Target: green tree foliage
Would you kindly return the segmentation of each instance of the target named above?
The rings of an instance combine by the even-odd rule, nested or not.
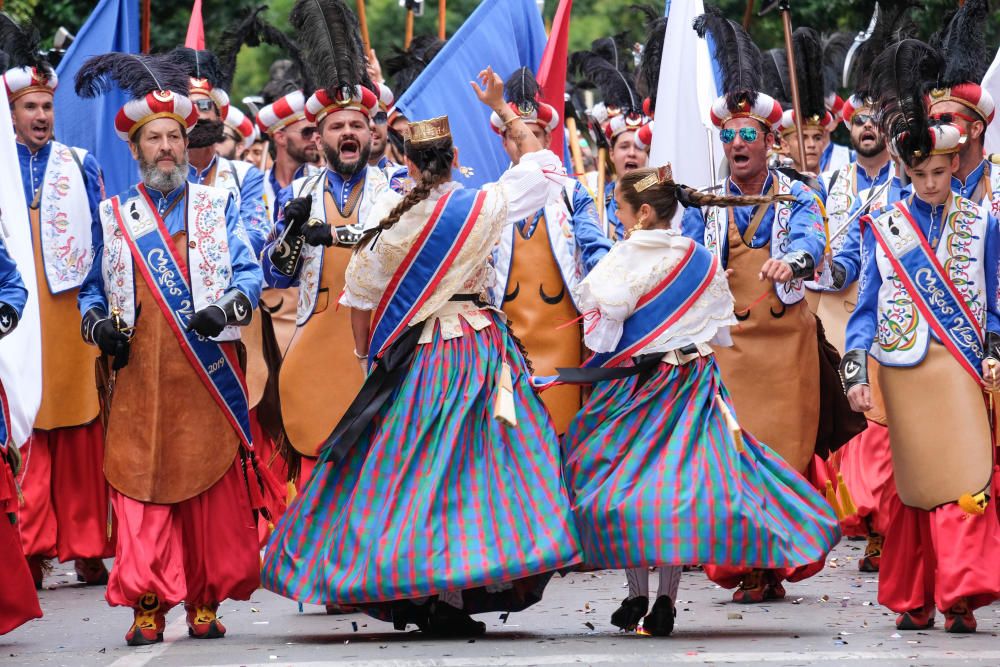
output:
[[[642,41],[642,15],[630,8],[638,0],[574,0],[570,50],[585,49],[594,39],[612,34],[626,33],[630,41]],[[793,25],[810,25],[826,32],[837,30],[857,31],[867,26],[875,0],[792,0]],[[80,28],[94,5],[94,0],[7,0],[4,9],[19,20],[31,19],[42,33],[45,45],[49,43],[60,25],[74,33]],[[394,47],[403,47],[406,13],[397,0],[365,0],[372,47],[384,58],[391,54]],[[152,46],[155,51],[165,50],[184,42],[192,0],[152,0]],[[256,49],[244,48],[240,55],[233,96],[237,100],[258,90],[266,80],[268,65],[281,54],[274,49],[264,47]],[[207,43],[210,47],[226,26],[248,8],[259,4],[250,0],[202,0]],[[781,17],[775,12],[760,18],[755,12],[771,0],[753,0],[754,10],[750,22],[750,33],[763,49],[783,44]],[[914,11],[913,18],[923,37],[928,37],[941,26],[949,12],[958,6],[957,0],[923,0],[923,10]],[[448,0],[447,5],[447,33],[452,34],[479,4],[480,0]],[[415,34],[437,34],[438,4],[436,0],[426,0],[424,16],[414,19]],[[268,18],[277,26],[287,28],[287,16],[295,0],[269,0]],[[730,18],[742,23],[748,0],[718,0],[718,4]],[[991,14],[986,27],[987,44],[1000,44],[1000,11]],[[544,0],[544,17],[548,25],[558,4],[557,0]],[[661,9],[663,2],[646,0],[645,4]],[[352,7],[355,0],[345,0]]]

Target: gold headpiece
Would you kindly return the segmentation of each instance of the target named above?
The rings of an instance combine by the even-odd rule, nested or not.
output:
[[[427,120],[412,122],[409,124],[408,133],[406,140],[410,145],[417,147],[442,140],[451,138],[450,126],[447,116],[441,116]]]
[[[669,163],[658,168],[634,184],[634,189],[638,194],[651,187],[668,181],[672,181],[672,169]]]

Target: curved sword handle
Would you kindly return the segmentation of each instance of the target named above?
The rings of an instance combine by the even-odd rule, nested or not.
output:
[[[849,74],[854,55],[858,48],[870,39],[880,16],[880,7],[877,1],[872,16],[866,30],[859,32],[849,49],[845,57],[842,75],[842,86],[849,89]]]

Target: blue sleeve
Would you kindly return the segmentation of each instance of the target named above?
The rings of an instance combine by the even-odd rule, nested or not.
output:
[[[20,319],[27,300],[27,291],[19,271],[13,259],[10,255],[2,238],[0,238],[0,303],[5,303],[13,307],[17,314]]]
[[[795,182],[792,188],[792,194],[797,198],[792,210],[790,225],[790,243],[787,251],[803,250],[810,254],[817,266],[824,253],[826,244],[825,227],[817,196],[811,189],[801,183]]]
[[[283,213],[284,204],[292,198],[291,184],[281,190],[276,196],[275,223],[270,238],[264,247],[260,256],[264,282],[268,287],[280,289],[284,289],[298,284],[297,269],[296,275],[287,276],[275,269],[270,259],[272,251],[285,228]]]
[[[92,228],[100,229],[99,210],[99,204],[105,197],[103,177],[103,173],[98,162],[94,156],[89,151],[82,161],[85,183],[92,220]]]
[[[998,306],[998,289],[1000,289],[1000,222],[991,214],[988,218],[985,248],[985,266],[987,302],[986,317],[986,330],[1000,334],[1000,306]]]
[[[93,308],[97,308],[106,315],[108,311],[108,304],[103,282],[102,269],[103,243],[103,233],[99,219],[93,228],[93,236],[94,260],[89,272],[81,285],[78,295],[78,308],[83,316]]]
[[[857,219],[850,223],[843,242],[839,250],[834,256],[833,261],[845,270],[846,278],[844,285],[845,288],[859,278],[861,267],[861,240],[860,223]]]
[[[612,247],[612,243],[603,232],[600,226],[596,205],[590,195],[579,181],[574,181],[572,219],[576,244],[581,254],[585,273],[589,273],[598,262],[605,256]]]
[[[257,307],[263,280],[263,274],[261,268],[254,255],[250,242],[245,239],[245,232],[240,217],[240,213],[234,202],[234,198],[230,195],[226,207],[226,226],[233,274],[229,288],[238,290],[248,297],[253,307]]]
[[[388,180],[390,189],[398,194],[405,195],[412,182],[409,176],[407,167],[401,166],[394,171]]]
[[[705,221],[700,207],[691,207],[684,210],[681,221],[681,231],[683,235],[693,240],[700,245],[704,245]]]
[[[877,314],[878,295],[882,282],[875,257],[876,241],[870,227],[871,221],[866,217],[864,231],[861,240],[860,276],[858,286],[858,303],[847,324],[845,350],[862,349],[868,351],[874,342],[877,326]]]
[[[247,233],[255,257],[259,255],[265,244],[271,231],[272,225],[268,217],[264,203],[264,175],[255,167],[251,167],[246,173],[240,188],[240,216]]]

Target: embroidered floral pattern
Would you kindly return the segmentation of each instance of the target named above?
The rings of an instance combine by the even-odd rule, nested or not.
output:
[[[985,295],[981,287],[982,283],[983,268],[975,256],[976,246],[982,235],[977,235],[973,227],[979,218],[979,210],[971,201],[956,196],[945,220],[942,247],[937,251],[943,267],[972,313],[981,326],[985,326]]]
[[[42,194],[39,202],[41,246],[45,272],[51,291],[55,293],[78,287],[83,281],[89,271],[93,261],[93,252],[90,233],[91,215],[85,185],[79,168],[69,148],[53,141],[51,151],[42,186]]]

